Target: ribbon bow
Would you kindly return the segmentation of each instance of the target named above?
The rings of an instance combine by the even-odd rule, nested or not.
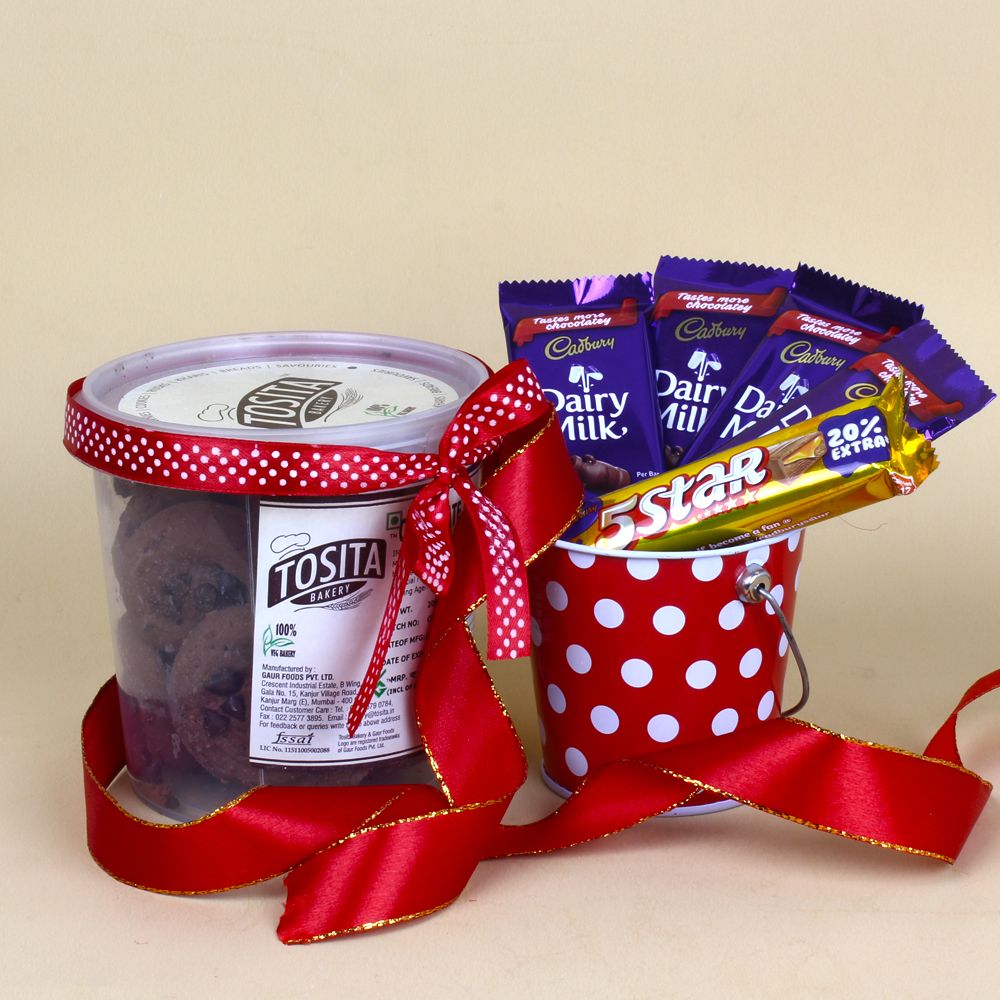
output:
[[[494,455],[508,437],[534,422],[550,406],[530,369],[523,363],[509,367],[487,381],[462,407],[442,437],[434,478],[420,489],[407,514],[402,545],[393,572],[388,600],[367,670],[348,717],[348,736],[354,736],[369,706],[383,668],[410,573],[414,573],[439,596],[447,591],[454,576],[455,555],[451,527],[451,494],[453,490],[469,514],[478,545],[489,618],[489,656],[494,659],[515,658],[528,654],[529,640],[525,562],[516,533],[503,511],[477,489],[474,470]]]

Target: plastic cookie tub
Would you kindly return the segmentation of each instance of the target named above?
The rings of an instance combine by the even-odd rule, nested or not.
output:
[[[435,595],[416,576],[409,577],[383,670],[360,728],[348,738],[344,723],[369,662],[387,600],[405,514],[420,484],[394,488],[391,465],[370,466],[352,448],[431,454],[463,401],[489,374],[480,360],[447,347],[387,336],[325,332],[287,332],[227,336],[174,344],[111,360],[72,388],[66,442],[94,467],[128,773],[137,795],[158,812],[185,820],[206,814],[248,787],[265,784],[354,784],[433,780],[416,728],[411,699]],[[319,496],[288,495],[297,484],[322,489]],[[312,452],[310,446],[342,445],[344,455]],[[373,489],[359,492],[357,482],[371,476]],[[354,481],[349,495],[337,496],[346,480]]]

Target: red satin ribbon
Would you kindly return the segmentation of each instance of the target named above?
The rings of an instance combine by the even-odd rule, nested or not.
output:
[[[277,932],[285,943],[302,943],[406,921],[441,909],[458,896],[480,860],[553,851],[613,833],[687,801],[698,789],[711,789],[785,819],[862,842],[954,862],[984,806],[992,786],[960,764],[957,752],[948,752],[959,710],[1000,685],[1000,670],[973,684],[929,748],[948,754],[940,758],[859,742],[793,719],[776,719],[731,735],[601,767],[555,813],[524,827],[501,824],[512,792],[461,805],[426,785],[362,788],[258,788],[202,820],[179,826],[145,823],[121,809],[106,789],[124,763],[115,681],[105,684],[84,718],[83,741],[89,845],[96,861],[113,877],[132,885],[161,892],[191,894],[226,891],[286,874],[287,904]],[[494,711],[481,747],[498,749],[506,767],[516,767],[512,732]],[[462,675],[468,686],[462,703],[498,707],[480,665]],[[485,753],[477,755],[477,766],[489,766]]]
[[[148,823],[125,813],[106,789],[125,761],[114,681],[105,684],[83,721],[83,745],[89,845],[96,862],[117,879],[154,891],[185,894],[223,891],[286,874],[287,903],[277,931],[285,943],[302,943],[398,923],[436,911],[457,897],[481,859],[556,850],[620,830],[682,803],[704,788],[794,822],[887,848],[954,861],[986,802],[991,785],[962,766],[954,735],[956,715],[971,701],[1000,686],[1000,670],[972,686],[922,756],[847,738],[794,719],[777,719],[709,741],[669,748],[643,758],[610,764],[596,771],[558,810],[539,822],[519,827],[502,824],[507,805],[527,774],[524,753],[465,622],[493,584],[479,559],[462,561],[436,609],[416,693],[417,718],[424,744],[441,780],[441,791],[424,786],[255,789],[202,820],[178,826]],[[506,515],[529,562],[559,535],[576,511],[580,492],[557,427],[551,419],[540,428],[528,425],[486,477],[481,495]],[[469,552],[479,543],[471,518],[463,517],[455,530],[454,551]]]

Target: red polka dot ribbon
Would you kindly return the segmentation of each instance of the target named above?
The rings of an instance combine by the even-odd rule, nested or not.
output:
[[[97,470],[147,485],[203,491],[276,496],[348,496],[424,483],[408,512],[402,548],[393,573],[389,598],[366,673],[348,718],[348,733],[353,737],[371,700],[381,672],[410,572],[414,572],[438,595],[446,592],[453,578],[455,557],[452,544],[450,498],[452,489],[471,516],[486,581],[490,656],[494,659],[523,657],[528,651],[527,581],[518,539],[503,511],[480,492],[469,472],[496,457],[504,443],[552,411],[532,371],[520,360],[490,378],[466,400],[445,432],[438,453],[400,453],[338,445],[313,445],[182,434],[163,429],[139,428],[92,411],[79,400],[82,379],[70,385],[67,396],[64,442],[71,454]]]
[[[324,445],[178,433],[164,428],[141,428],[93,411],[80,400],[83,378],[68,387],[65,414],[64,443],[68,451],[85,464],[116,477],[153,486],[202,491],[269,496],[346,496],[421,483],[444,473],[460,472],[495,454],[503,441],[551,408],[526,362],[515,362],[490,378],[467,399],[444,435],[439,453],[401,453],[341,445]]]

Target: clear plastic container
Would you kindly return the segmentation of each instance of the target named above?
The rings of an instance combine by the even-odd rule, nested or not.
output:
[[[412,576],[393,636],[393,664],[386,669],[357,736],[346,738],[345,717],[367,666],[381,619],[406,510],[418,487],[327,499],[236,495],[146,485],[98,472],[95,476],[129,775],[140,799],[167,816],[184,819],[200,817],[249,787],[262,784],[375,784],[434,780],[417,733],[411,700],[434,595]],[[481,361],[451,348],[392,337],[331,332],[248,334],[179,343],[123,357],[98,368],[84,382],[78,398],[91,412],[142,430],[263,441],[351,445],[403,452],[436,452],[441,435],[466,397],[489,373]]]

